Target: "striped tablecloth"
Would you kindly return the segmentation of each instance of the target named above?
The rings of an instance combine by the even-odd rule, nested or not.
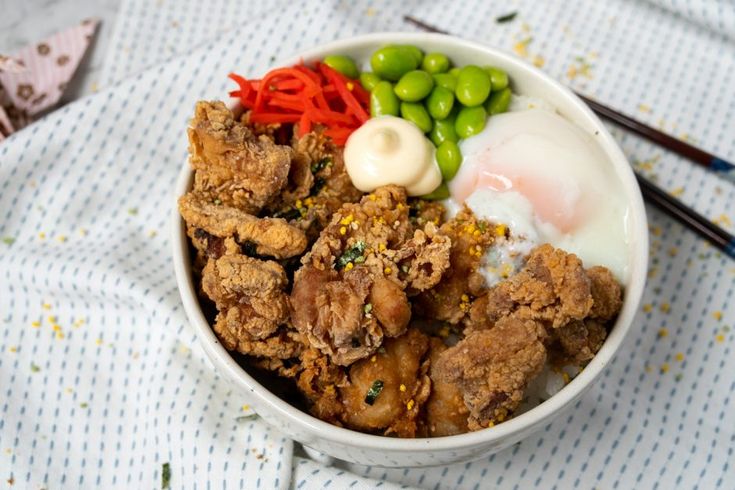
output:
[[[174,178],[186,157],[185,127],[196,99],[222,97],[229,86],[225,76],[231,69],[257,77],[274,59],[329,40],[373,31],[414,29],[400,21],[405,12],[452,32],[516,53],[572,87],[677,136],[731,159],[735,157],[735,9],[731,0],[580,1],[568,0],[488,2],[292,1],[216,1],[126,0],[122,5],[106,63],[103,90],[51,114],[0,144],[0,488],[161,488],[162,473],[170,473],[170,488],[353,488],[398,485],[427,488],[735,488],[735,411],[731,407],[735,391],[734,324],[735,263],[651,208],[650,276],[640,313],[620,353],[596,385],[567,415],[510,449],[478,462],[426,469],[383,469],[344,464],[328,467],[303,457],[297,446],[249,414],[248,399],[214,375],[183,314],[171,266],[168,224]],[[633,165],[706,216],[733,230],[735,187],[668,153],[612,127]],[[513,22],[498,24],[496,17],[518,11]]]

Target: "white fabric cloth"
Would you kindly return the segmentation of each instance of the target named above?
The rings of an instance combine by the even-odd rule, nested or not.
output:
[[[426,469],[383,469],[340,463],[329,468],[294,454],[294,444],[250,414],[247,398],[214,375],[183,314],[171,267],[168,237],[173,182],[186,157],[185,125],[197,98],[224,98],[231,69],[255,77],[276,59],[325,41],[366,32],[415,29],[401,22],[407,12],[439,27],[522,55],[579,91],[732,160],[735,156],[735,45],[731,37],[735,8],[727,1],[590,2],[565,0],[507,2],[303,2],[167,1],[126,0],[122,6],[105,73],[106,90],[59,110],[0,144],[0,476],[18,488],[159,488],[165,463],[171,471],[171,488],[364,488],[400,485],[425,488],[675,488],[732,488],[734,483],[735,412],[729,408],[735,389],[733,347],[735,263],[655,210],[651,210],[651,275],[639,316],[620,352],[598,383],[568,414],[513,448],[478,462]],[[614,128],[621,145],[635,166],[704,214],[733,230],[735,187],[681,159]],[[494,18],[517,10],[514,21],[498,25]]]

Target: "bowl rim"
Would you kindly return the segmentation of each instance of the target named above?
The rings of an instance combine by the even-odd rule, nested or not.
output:
[[[273,411],[305,430],[316,439],[325,439],[348,446],[396,452],[429,452],[490,445],[528,430],[558,413],[584,393],[612,360],[632,325],[642,296],[647,275],[648,241],[647,219],[642,197],[632,169],[622,151],[603,124],[587,105],[568,88],[527,62],[496,48],[449,35],[432,33],[378,32],[323,43],[276,62],[271,66],[286,66],[302,60],[321,58],[327,53],[348,51],[374,44],[399,43],[420,44],[428,40],[453,45],[457,50],[482,51],[536,78],[573,106],[575,111],[595,127],[595,137],[610,160],[621,183],[630,207],[630,255],[628,285],[625,289],[623,307],[616,322],[602,347],[586,367],[567,385],[544,402],[525,412],[491,428],[457,435],[429,438],[397,438],[368,434],[329,424],[283,401],[247,373],[220,343],[203,313],[199,304],[188,260],[188,243],[183,222],[178,212],[177,199],[189,190],[193,173],[186,161],[177,180],[173,202],[171,239],[176,280],[186,314],[206,352],[219,371],[257,397]]]

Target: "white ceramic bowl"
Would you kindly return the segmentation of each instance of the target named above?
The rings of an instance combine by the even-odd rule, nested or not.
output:
[[[284,402],[241,368],[219,342],[207,321],[200,307],[191,273],[187,241],[183,222],[174,204],[173,217],[173,257],[177,281],[186,313],[208,355],[219,373],[237,389],[249,394],[249,401],[260,416],[286,435],[321,453],[356,463],[391,467],[428,466],[478,459],[512,445],[548,424],[585,393],[615,355],[631,325],[641,297],[646,276],[648,246],[646,217],[641,195],[629,163],[609,133],[587,106],[569,90],[539,70],[512,56],[492,48],[446,35],[405,33],[377,33],[333,42],[302,52],[273,66],[293,65],[301,59],[307,62],[335,53],[346,54],[358,60],[367,60],[373,51],[385,44],[411,44],[421,47],[425,52],[438,51],[447,54],[456,65],[476,64],[497,66],[509,72],[514,92],[546,99],[554,105],[561,114],[591,134],[607,155],[621,181],[631,209],[629,223],[631,236],[629,278],[626,284],[623,308],[613,329],[599,352],[583,371],[557,394],[533,409],[492,428],[460,435],[438,438],[399,439],[365,434],[328,424]],[[185,164],[176,187],[176,197],[188,192],[192,179],[192,171]]]

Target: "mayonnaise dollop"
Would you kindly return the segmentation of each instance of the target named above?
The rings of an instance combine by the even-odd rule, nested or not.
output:
[[[434,147],[417,126],[401,118],[390,116],[383,116],[369,120],[351,134],[347,141],[344,152],[344,158],[346,169],[355,187],[364,192],[370,192],[383,185],[393,184],[405,187],[409,195],[418,196],[427,194],[435,190],[441,183],[442,177],[434,155]]]

